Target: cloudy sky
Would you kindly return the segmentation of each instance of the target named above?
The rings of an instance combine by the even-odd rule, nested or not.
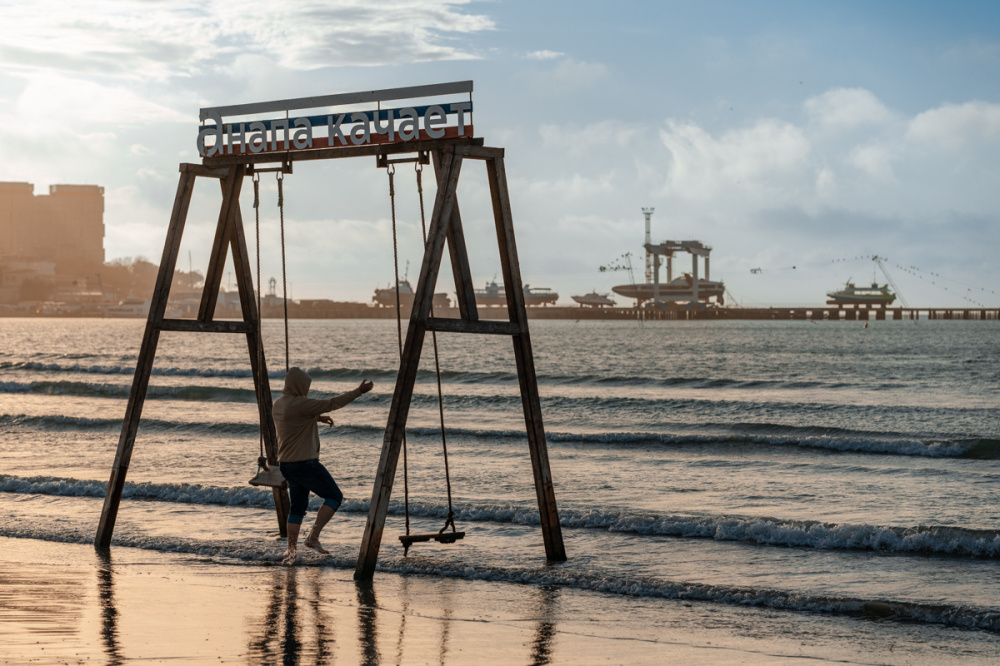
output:
[[[654,207],[653,239],[698,239],[713,247],[712,272],[742,304],[815,304],[848,279],[872,281],[872,254],[880,255],[909,305],[1000,306],[1000,4],[993,2],[620,1],[442,0],[234,2],[172,0],[0,1],[0,181],[31,181],[40,195],[53,183],[97,184],[106,188],[106,258],[144,256],[158,262],[181,162],[195,161],[199,107],[469,79],[475,81],[476,134],[505,149],[524,281],[569,296],[628,282],[625,273],[600,273],[598,267],[631,250],[641,279],[642,207]],[[368,301],[375,287],[389,285],[393,270],[386,176],[368,159],[299,165],[286,182],[289,273],[293,297]],[[475,281],[481,284],[500,272],[483,168],[464,168],[460,192]],[[199,183],[180,264],[204,270],[220,196],[214,183]],[[398,186],[401,256],[415,278],[420,257],[418,204],[413,177],[402,169]],[[274,184],[267,180],[262,196],[263,276],[280,276]],[[248,183],[243,216],[252,224]]]

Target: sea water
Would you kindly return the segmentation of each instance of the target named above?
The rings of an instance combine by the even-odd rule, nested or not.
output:
[[[670,322],[531,321],[531,332],[552,472],[569,561],[553,566],[545,562],[512,345],[505,337],[438,334],[449,469],[456,523],[468,536],[452,546],[416,544],[406,558],[396,537],[405,530],[401,460],[379,560],[381,571],[585,590],[649,604],[699,603],[830,617],[879,617],[906,632],[928,624],[948,632],[937,648],[957,657],[967,642],[1000,635],[1000,328],[992,322],[932,321],[876,322]],[[261,440],[245,336],[220,334],[162,333],[113,541],[120,546],[195,554],[236,565],[278,564],[282,550],[270,491],[246,484],[255,471]],[[2,319],[0,331],[0,536],[89,544],[94,539],[145,323],[138,320]],[[391,320],[293,321],[290,325],[289,361],[311,373],[313,397],[335,396],[370,378],[376,389],[335,414],[335,427],[321,426],[322,459],[345,492],[345,503],[323,537],[332,554],[322,566],[353,569],[367,513],[398,365],[397,325]],[[432,346],[428,335],[407,428],[407,481],[411,530],[439,530],[448,510]],[[274,397],[283,385],[285,347],[281,322],[265,321],[264,336]]]

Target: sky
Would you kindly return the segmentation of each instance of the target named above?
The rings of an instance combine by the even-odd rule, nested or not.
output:
[[[653,207],[652,240],[699,240],[712,247],[711,278],[725,280],[730,301],[744,305],[815,305],[850,279],[862,284],[887,281],[869,257],[879,255],[906,303],[912,306],[1000,307],[1000,2],[628,1],[439,0],[329,1],[101,0],[85,3],[0,0],[0,181],[32,182],[38,195],[59,182],[105,187],[106,256],[160,258],[181,162],[197,162],[198,112],[203,107],[471,79],[475,84],[475,129],[488,145],[504,148],[523,281],[558,291],[561,299],[629,282],[628,273],[598,270],[631,251],[636,280],[642,280],[644,207]],[[388,179],[369,158],[297,164],[284,186],[290,296],[365,301],[394,278]],[[474,281],[483,285],[501,272],[484,167],[464,167],[459,192]],[[199,178],[178,268],[205,271],[220,200],[218,184]],[[396,178],[401,270],[415,283],[421,257],[419,205],[413,176],[402,167]],[[260,207],[262,282],[281,274],[275,183],[264,178]],[[247,182],[241,204],[254,253],[252,196]],[[446,264],[437,288],[454,292]]]

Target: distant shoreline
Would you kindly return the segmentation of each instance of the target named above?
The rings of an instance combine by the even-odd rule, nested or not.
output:
[[[577,306],[538,306],[526,308],[530,320],[551,319],[560,320],[767,320],[854,321],[887,320],[981,320],[1000,321],[1000,307],[984,308],[924,307],[862,308],[838,308],[829,306],[692,308],[683,307],[652,309],[626,308],[601,308]],[[395,319],[396,309],[389,307],[374,307],[363,303],[330,303],[321,307],[304,307],[298,303],[289,305],[289,319]],[[146,316],[115,317],[93,313],[33,313],[0,308],[0,318],[83,318],[146,319]],[[506,307],[479,307],[478,312],[481,319],[508,320]],[[462,316],[457,308],[435,309],[433,316],[442,318],[457,319]],[[238,310],[220,309],[215,319],[242,319],[242,315]],[[263,319],[282,319],[282,308],[266,307],[263,311]],[[401,314],[404,319],[410,319],[410,308],[403,308]],[[190,315],[182,319],[194,319]]]

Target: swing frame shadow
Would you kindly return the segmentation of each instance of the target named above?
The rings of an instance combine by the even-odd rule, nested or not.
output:
[[[348,146],[291,152],[205,157],[202,165],[181,163],[179,183],[114,462],[95,541],[96,548],[109,549],[161,331],[246,334],[247,343],[268,464],[277,464],[277,442],[271,410],[272,401],[264,351],[258,348],[260,319],[256,304],[239,199],[242,183],[261,164],[280,164],[275,168],[291,174],[293,162],[371,156],[384,163],[392,154],[425,153],[432,155],[437,179],[437,191],[386,428],[368,516],[354,576],[359,581],[373,578],[425,335],[428,331],[511,336],[512,340],[546,557],[550,561],[564,561],[566,556],[551,475],[516,245],[502,148],[486,147],[482,138],[460,137],[387,144]],[[510,320],[479,320],[457,194],[461,166],[466,159],[485,161]],[[195,181],[197,177],[219,179],[223,197],[197,318],[193,320],[165,319],[166,306]],[[441,265],[446,242],[458,298],[459,318],[432,317],[433,293]],[[243,321],[214,321],[214,316],[228,249],[232,250]],[[280,533],[285,537],[289,504],[287,488],[272,488]]]

